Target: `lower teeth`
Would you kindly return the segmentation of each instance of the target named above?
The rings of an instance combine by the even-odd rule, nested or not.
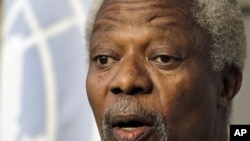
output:
[[[131,127],[129,128],[123,128],[124,130],[131,131],[135,130],[137,128]]]

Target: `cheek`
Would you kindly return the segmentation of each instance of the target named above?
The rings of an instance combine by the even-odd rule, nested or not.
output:
[[[90,72],[89,73],[86,80],[86,87],[88,99],[91,107],[93,111],[95,117],[97,118],[101,118],[104,110],[105,102],[105,97],[107,89],[107,84],[106,80],[103,75],[97,75]],[[98,121],[99,121],[99,119],[95,120]]]
[[[161,109],[165,109],[162,112],[165,116],[168,123],[169,127],[173,132],[171,133],[183,133],[182,137],[186,137],[194,134],[194,132],[200,133],[201,135],[205,133],[209,134],[212,128],[213,124],[216,114],[216,89],[215,85],[207,75],[192,75],[192,73],[185,72],[187,73],[177,73],[180,75],[173,75],[167,78],[163,82],[159,83],[165,85],[160,85],[160,98],[159,100],[161,104]]]

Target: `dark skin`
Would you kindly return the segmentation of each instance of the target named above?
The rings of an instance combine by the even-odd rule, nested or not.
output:
[[[208,50],[209,42],[209,37],[204,30],[194,23],[190,10],[190,1],[178,0],[140,1],[129,2],[126,0],[106,0],[100,9],[95,22],[93,34],[90,44],[90,63],[89,70],[86,82],[88,98],[94,114],[100,134],[103,135],[102,122],[105,108],[111,106],[116,103],[119,97],[135,97],[144,107],[152,107],[158,111],[164,118],[168,132],[168,141],[227,141],[227,126],[225,112],[231,101],[238,91],[241,84],[242,74],[240,69],[234,66],[226,66],[222,71],[213,71],[209,58]],[[159,140],[155,132],[150,132],[144,140],[153,141]],[[113,135],[111,135],[112,140],[119,140]]]

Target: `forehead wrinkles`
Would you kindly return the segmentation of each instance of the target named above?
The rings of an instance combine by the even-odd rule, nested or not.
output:
[[[126,25],[138,25],[150,23],[161,23],[164,25],[168,24],[175,23],[178,18],[186,22],[182,22],[186,24],[187,24],[186,21],[190,21],[190,17],[189,6],[184,2],[177,0],[132,0],[108,0],[103,2],[103,4],[100,9],[96,19],[94,31],[98,29],[104,25],[106,29],[111,29],[117,26]]]

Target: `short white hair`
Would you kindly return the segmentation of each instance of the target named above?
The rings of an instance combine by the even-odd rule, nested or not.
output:
[[[211,38],[210,47],[209,45],[210,60],[212,64],[213,70],[218,71],[222,70],[226,65],[234,65],[242,69],[244,68],[244,61],[246,57],[246,39],[244,29],[243,20],[241,12],[239,5],[236,0],[193,0],[192,8],[190,9],[193,14],[194,20],[199,26],[207,31]],[[93,27],[95,20],[97,14],[104,0],[94,0],[87,19],[86,28],[86,44],[89,48],[91,37],[92,37]]]

